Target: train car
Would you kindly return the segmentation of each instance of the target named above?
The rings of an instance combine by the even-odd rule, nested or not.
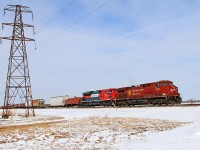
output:
[[[50,100],[50,107],[64,107],[65,105],[65,100],[70,97],[67,95],[65,96],[61,96],[51,97]]]
[[[20,103],[22,104],[13,104],[13,107],[16,108],[24,108],[25,107],[25,103]]]
[[[137,105],[142,105],[149,104],[148,98],[147,100],[144,96],[145,95],[144,92],[145,91],[143,87],[139,85],[138,86],[134,86],[122,88],[118,89],[118,97],[115,103],[116,106],[125,106],[129,105],[127,106],[134,105],[132,106]]]
[[[101,106],[110,106],[115,104],[112,102],[115,102],[113,101],[117,99],[117,94],[118,96],[117,89],[115,88],[108,88],[110,89],[106,89],[100,90],[100,96],[99,94],[100,99],[100,102]]]
[[[31,101],[33,102],[32,103],[33,107],[38,108],[42,108],[44,106],[45,100],[43,99],[35,99]]]
[[[30,100],[27,102],[25,102],[25,106],[28,107],[41,108],[42,108],[45,102],[45,100],[43,99],[33,99],[35,100]]]
[[[111,88],[107,89],[92,91],[88,91],[83,93],[83,101],[81,103],[82,106],[111,106],[113,102],[113,100],[117,98],[117,90],[114,88]]]
[[[165,105],[172,104],[180,104],[182,100],[178,91],[178,88],[174,85],[172,81],[167,80],[163,80],[161,81],[143,84],[141,84],[137,86],[133,86],[129,88],[126,89],[127,96],[126,100],[126,104],[131,105],[142,105],[149,104],[157,105],[167,104]]]
[[[88,91],[83,93],[83,100],[81,101],[81,105],[82,107],[95,106],[100,106],[101,105],[100,100],[100,90],[95,90],[97,91]]]
[[[25,107],[25,103],[22,103],[18,104],[11,104],[7,106],[0,106],[0,109],[4,109],[7,108],[11,109],[20,108],[24,108]]]
[[[76,97],[72,98],[69,98],[65,100],[65,106],[67,107],[71,107],[78,106],[79,107],[81,103],[81,101],[84,99],[81,97]]]
[[[117,100],[125,100],[127,97],[127,92],[129,88],[130,90],[130,87],[121,87],[123,88],[118,88],[117,91]]]
[[[50,104],[45,104],[41,107],[44,108],[50,108]]]

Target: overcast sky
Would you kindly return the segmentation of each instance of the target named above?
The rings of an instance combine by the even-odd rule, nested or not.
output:
[[[28,5],[34,13],[34,20],[31,22],[31,15],[24,15],[24,22],[35,25],[36,34],[34,37],[36,40],[37,50],[34,50],[34,43],[27,44],[27,48],[33,95],[34,99],[39,98],[43,98],[48,102],[50,97],[64,95],[77,96],[81,96],[82,92],[106,88],[128,86],[143,83],[164,80],[172,80],[179,88],[182,98],[186,100],[191,98],[200,99],[199,84],[200,86],[200,44],[199,40],[200,32],[200,0],[99,0],[16,0],[0,0],[0,22],[13,22],[13,17],[12,13],[7,13],[3,18],[3,8],[8,4],[15,4]],[[6,80],[6,76],[10,46],[10,42],[4,41],[0,46],[0,96],[3,102]],[[5,27],[3,31],[0,31],[0,36],[11,36],[12,28]],[[33,30],[25,30],[26,37],[32,37],[31,31]]]

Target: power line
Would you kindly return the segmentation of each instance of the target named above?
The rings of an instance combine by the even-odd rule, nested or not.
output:
[[[67,6],[69,6],[75,2],[77,0],[72,0],[68,3],[62,8],[51,18],[43,25],[38,29],[37,34],[41,33],[44,29],[48,27],[57,17],[63,13],[64,13],[65,9],[69,7]]]
[[[62,31],[56,34],[44,42],[38,46],[38,48],[43,46],[49,42],[54,39],[58,36],[62,34],[62,33],[66,31],[72,27],[85,19],[91,15],[95,13],[99,10],[105,6],[110,2],[113,0],[108,0],[108,1],[99,6],[90,12],[88,13],[84,16],[67,27]]]
[[[29,0],[27,4],[25,5],[28,6],[32,0]]]
[[[6,1],[6,0],[5,1],[1,3],[3,7],[7,2]]]
[[[68,3],[62,8],[58,11],[57,12],[54,16],[50,18],[47,22],[40,27],[36,33],[37,33],[37,36],[39,34],[49,26],[56,18],[57,17],[62,14],[69,5],[73,4],[76,0],[72,0]],[[47,0],[46,2],[48,2]]]
[[[35,17],[36,19],[39,14],[43,14],[42,13],[45,9],[43,8],[47,8],[47,6],[49,2],[49,0],[46,0],[43,4],[45,5],[42,7],[38,7],[42,9],[36,9],[38,10],[34,12],[38,12],[34,15],[34,19]],[[40,4],[40,6],[41,6],[41,5]]]

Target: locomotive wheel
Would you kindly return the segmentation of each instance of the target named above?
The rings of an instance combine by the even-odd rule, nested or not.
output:
[[[175,105],[175,102],[173,101],[170,102],[172,103],[170,104]]]
[[[111,105],[112,107],[116,107],[116,102],[112,102]]]
[[[121,107],[122,105],[122,103],[120,101],[118,104],[118,107]]]

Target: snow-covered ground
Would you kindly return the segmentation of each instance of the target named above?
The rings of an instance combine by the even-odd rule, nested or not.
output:
[[[200,150],[200,107],[138,107],[136,108],[93,108],[83,109],[75,108],[53,109],[37,109],[36,114],[40,116],[57,117],[64,117],[65,121],[57,123],[53,125],[43,127],[38,127],[29,130],[23,131],[23,135],[19,136],[20,131],[16,130],[15,138],[13,138],[14,133],[0,133],[1,140],[0,149],[54,149],[58,148],[62,149],[125,149],[144,150],[148,149],[167,150],[171,149],[192,150]],[[24,110],[17,110],[19,114]],[[30,138],[30,133],[34,134]],[[5,140],[9,141],[7,144]]]
[[[190,122],[198,120],[198,118],[200,122],[200,107],[134,107],[130,108],[85,108],[83,109],[79,108],[75,108],[55,109],[38,109],[36,110],[36,114],[45,115],[64,117],[67,119],[81,118],[88,117],[96,117],[94,116],[101,117],[106,117],[104,116],[111,117],[129,117],[144,118],[148,118],[169,120]]]

